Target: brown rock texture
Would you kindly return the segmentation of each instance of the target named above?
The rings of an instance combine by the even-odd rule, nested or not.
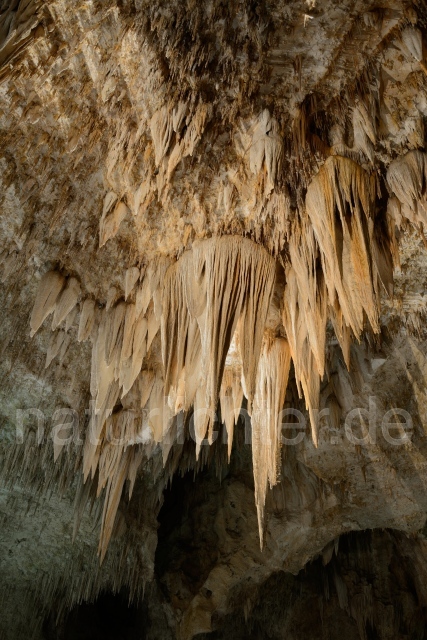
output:
[[[78,638],[83,620],[90,637],[121,637],[108,616],[115,606],[128,638],[302,638],[424,638],[426,597],[425,572],[427,369],[427,238],[427,8],[423,0],[229,0],[87,0],[0,0],[0,377],[0,638],[22,640],[30,630],[35,640]]]

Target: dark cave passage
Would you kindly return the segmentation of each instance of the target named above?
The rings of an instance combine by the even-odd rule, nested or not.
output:
[[[170,596],[161,581],[166,572],[179,572],[190,592],[197,592],[218,560],[218,540],[213,525],[221,494],[221,482],[211,470],[205,468],[197,473],[197,480],[193,470],[181,476],[175,476],[171,485],[164,491],[164,501],[158,517],[159,525],[155,564],[156,575],[167,597]]]
[[[146,607],[142,605],[129,604],[127,593],[114,594],[110,592],[102,592],[94,603],[83,603],[74,607],[66,617],[61,625],[57,627],[54,621],[54,616],[50,615],[44,625],[45,640],[145,640],[146,636],[147,616]]]
[[[427,636],[427,583],[425,579],[425,549],[423,544],[401,532],[392,530],[368,530],[344,535],[327,547],[322,555],[304,567],[296,576],[280,571],[273,574],[257,589],[242,588],[234,597],[236,604],[234,612],[217,621],[214,633],[197,635],[197,640],[283,640],[287,638],[313,640],[425,640]]]

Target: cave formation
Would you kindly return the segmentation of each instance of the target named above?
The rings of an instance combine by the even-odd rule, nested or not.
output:
[[[0,637],[5,640],[132,639],[168,640],[271,639],[421,640],[427,637],[427,330],[427,2],[421,0],[137,0],[0,0],[0,373]]]

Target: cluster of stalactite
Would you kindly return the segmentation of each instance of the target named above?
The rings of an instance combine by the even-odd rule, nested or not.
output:
[[[111,246],[125,220],[135,223],[135,236],[142,232],[144,218],[155,204],[171,214],[188,209],[188,221],[164,253],[144,266],[147,256],[139,245],[140,259],[124,273],[123,294],[112,285],[105,300],[96,300],[77,276],[52,269],[42,276],[30,322],[32,336],[52,314],[52,334],[46,353],[46,367],[64,359],[73,339],[91,342],[91,416],[83,453],[82,469],[85,481],[96,480],[98,494],[105,492],[100,552],[104,557],[126,480],[132,493],[139,466],[161,448],[164,465],[177,438],[179,415],[185,425],[192,418],[197,457],[203,443],[213,443],[217,408],[228,436],[228,455],[244,397],[252,423],[255,496],[262,542],[266,492],[279,479],[280,419],[289,376],[294,374],[299,395],[304,397],[311,424],[313,443],[317,445],[320,382],[327,372],[327,330],[333,329],[348,367],[351,341],[360,339],[364,329],[380,332],[380,295],[392,293],[393,267],[399,259],[395,230],[410,225],[421,231],[427,222],[427,155],[420,149],[402,152],[409,144],[421,147],[416,123],[406,138],[399,139],[400,122],[390,108],[392,92],[385,102],[375,78],[382,74],[381,62],[375,61],[365,83],[346,88],[346,98],[317,95],[318,106],[306,99],[285,135],[278,108],[262,108],[257,115],[249,110],[234,121],[234,111],[226,115],[233,124],[230,162],[201,182],[206,191],[197,192],[198,169],[193,166],[194,182],[179,190],[173,179],[196,152],[204,153],[205,130],[216,125],[214,102],[169,94],[150,105],[150,117],[129,134],[130,122],[120,117],[115,120],[103,168],[106,195],[99,221],[99,247]],[[420,93],[426,78],[421,31],[416,28],[416,12],[409,10],[382,32],[380,16],[373,11],[364,14],[366,25],[384,45],[388,73]],[[38,3],[29,3],[28,13],[5,11],[5,25],[0,34],[0,60],[11,60],[30,43]],[[205,57],[191,49],[186,60],[171,56],[170,84],[188,79]],[[2,280],[6,280],[25,259],[9,248],[4,251]],[[144,53],[149,44],[168,53],[178,48],[180,25],[155,45],[144,39]],[[108,109],[111,93],[101,74],[91,81]],[[396,145],[401,155],[392,160],[390,139],[376,153],[383,131],[401,141]],[[169,18],[154,7],[150,30],[157,33]],[[39,239],[35,235],[22,252],[27,261]],[[36,123],[41,114],[30,104],[25,116]],[[70,132],[69,153],[77,148],[78,132]],[[144,164],[131,171],[144,144]],[[92,229],[83,225],[81,242],[84,246]],[[60,214],[51,217],[50,232],[59,226]],[[387,213],[378,210],[388,188]],[[61,455],[61,444],[54,444],[55,460]],[[384,182],[381,175],[381,162],[387,166]],[[410,70],[401,71],[400,55]],[[28,179],[26,189],[36,188]],[[321,121],[321,109],[329,116]],[[351,127],[350,141],[344,129]],[[223,112],[219,131],[226,119]]]
[[[277,483],[280,454],[280,419],[292,360],[297,386],[310,414],[313,442],[317,444],[320,382],[325,373],[326,337],[328,322],[333,328],[348,366],[351,339],[360,337],[366,326],[378,333],[381,289],[390,294],[392,284],[394,224],[401,225],[404,219],[414,224],[423,223],[426,212],[427,156],[420,151],[413,151],[391,163],[386,176],[392,196],[389,201],[389,237],[376,233],[376,177],[351,159],[337,155],[329,158],[309,185],[304,210],[295,216],[284,269],[286,281],[280,306],[282,323],[274,329],[266,323],[276,285],[277,271],[283,269],[263,247],[244,237],[224,236],[197,242],[177,260],[160,259],[145,269],[133,267],[125,274],[125,299],[111,300],[102,308],[91,298],[84,298],[78,279],[50,270],[41,279],[30,323],[33,335],[51,314],[53,335],[47,351],[46,366],[65,353],[70,340],[69,329],[78,318],[77,340],[92,340],[92,364],[91,379],[92,413],[83,453],[83,478],[98,477],[98,493],[106,489],[100,548],[102,558],[106,551],[125,481],[129,479],[131,494],[138,468],[160,445],[165,464],[177,433],[177,415],[193,416],[197,457],[202,443],[211,443],[218,405],[228,434],[229,454],[243,396],[247,399],[247,409],[252,418],[254,480],[261,541],[263,536],[264,506],[267,488]]]

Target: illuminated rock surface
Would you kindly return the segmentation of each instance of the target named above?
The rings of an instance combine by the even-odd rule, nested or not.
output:
[[[317,0],[87,1],[3,0],[0,4],[0,244],[1,262],[0,637],[9,640],[56,638],[339,638],[423,638],[427,603],[426,481],[427,367],[427,150],[427,9],[424,1]]]

